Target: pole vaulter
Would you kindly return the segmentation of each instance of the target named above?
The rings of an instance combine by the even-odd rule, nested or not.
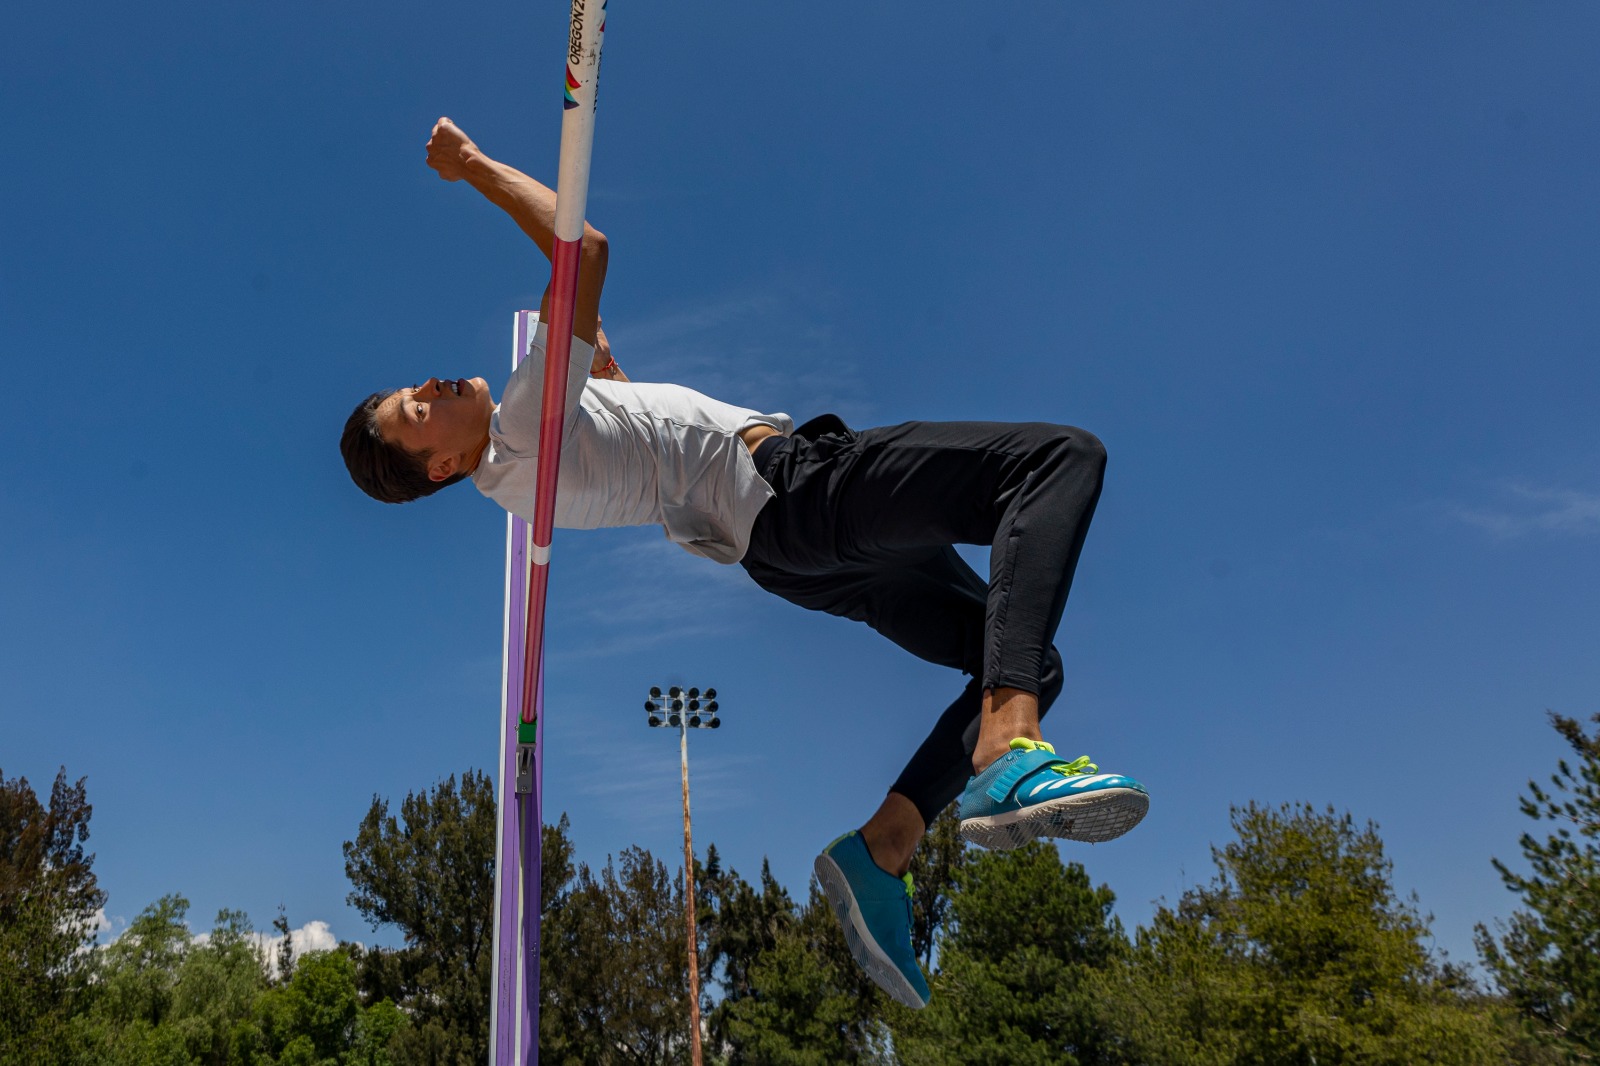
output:
[[[582,249],[606,0],[572,0],[567,43],[549,307],[548,344],[540,422],[536,505],[531,526],[519,516],[508,515],[501,738],[491,1018],[493,1066],[538,1063],[542,781],[544,701],[543,636],[569,360]],[[534,329],[534,311],[518,311],[514,321],[512,370],[527,356]]]

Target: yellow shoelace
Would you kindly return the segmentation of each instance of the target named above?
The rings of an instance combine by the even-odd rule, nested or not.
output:
[[[1098,773],[1098,766],[1090,760],[1090,756],[1084,755],[1069,762],[1051,766],[1050,770],[1064,776],[1078,776]],[[1030,740],[1025,738],[1014,738],[1009,745],[1012,750],[1043,750],[1053,755],[1056,754],[1052,745],[1047,742]]]

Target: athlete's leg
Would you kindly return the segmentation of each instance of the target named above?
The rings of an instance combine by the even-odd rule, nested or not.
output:
[[[929,558],[936,549],[962,543],[991,545],[981,675],[983,687],[1038,695],[1050,648],[1100,492],[1105,463],[1105,449],[1091,433],[1057,424],[909,423],[850,434],[829,434],[812,441],[797,436],[773,453],[764,473],[779,493],[761,514],[752,533],[751,556],[772,572],[828,578],[842,571],[863,572]]]
[[[766,589],[807,608],[862,621],[921,659],[968,673],[974,677],[943,712],[897,778],[879,809],[861,830],[874,861],[896,876],[904,873],[927,825],[955,798],[975,771],[973,750],[982,729],[980,717],[989,698],[978,679],[983,663],[987,584],[950,547],[936,548],[915,564],[799,576],[774,571],[750,559],[745,563],[753,578]],[[1039,694],[1032,694],[1032,724],[1014,735],[1038,738],[1037,717],[1048,709],[1062,688],[1061,656],[1050,648]]]
[[[980,731],[979,713],[988,718],[994,694],[983,692],[975,677],[945,712],[907,764],[874,815],[861,829],[872,856],[883,868],[897,876],[904,874],[932,819],[957,797],[972,775],[980,759],[973,746]],[[1012,723],[999,728],[1011,731],[998,753],[984,760],[985,766],[1003,754],[1012,736],[1040,740],[1039,723],[1061,691],[1062,678],[1059,655],[1051,648],[1051,667],[1044,679],[1040,695],[1026,694],[1030,703],[1019,716],[1016,707],[1002,707],[1001,713],[1013,713]]]
[[[1099,490],[1105,454],[1093,436],[1059,427],[1010,427],[968,423],[893,427],[861,434],[829,434],[812,443],[799,436],[770,452],[761,472],[778,493],[756,521],[744,566],[761,585],[799,604],[866,622],[917,655],[971,672],[976,678],[942,716],[866,827],[834,840],[816,860],[816,875],[839,920],[852,954],[878,986],[909,1007],[925,1005],[929,994],[910,941],[910,907],[900,878],[931,819],[954,797],[972,769],[972,746],[1010,728],[1037,738],[1038,715],[1059,689],[1059,658],[1050,644]],[[959,559],[951,545],[991,543],[991,578],[986,584]],[[1011,602],[1022,587],[1030,594]]]

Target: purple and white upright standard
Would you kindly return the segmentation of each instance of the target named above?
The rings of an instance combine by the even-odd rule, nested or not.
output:
[[[536,1066],[538,1059],[540,903],[544,697],[543,632],[563,411],[585,214],[606,0],[573,0],[568,32],[547,345],[540,432],[535,515],[531,524],[516,516],[508,516],[502,707],[491,1018],[491,1066]],[[513,369],[528,354],[536,315],[523,310],[514,319]]]

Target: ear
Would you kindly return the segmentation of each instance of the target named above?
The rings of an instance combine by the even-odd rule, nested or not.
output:
[[[453,476],[457,469],[457,457],[452,455],[438,457],[429,461],[428,476],[431,481],[437,482],[446,480]]]

